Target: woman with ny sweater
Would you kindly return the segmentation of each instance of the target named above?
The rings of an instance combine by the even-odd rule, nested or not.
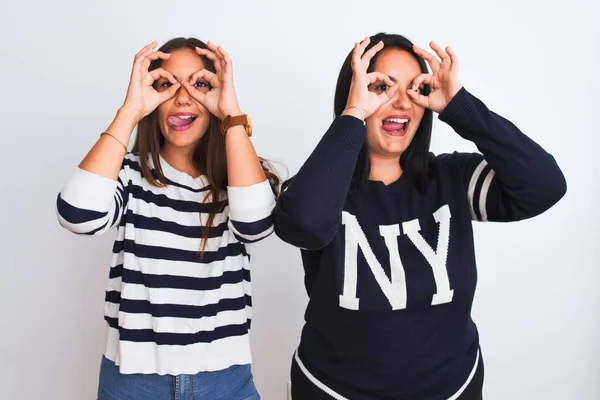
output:
[[[566,182],[553,157],[521,132],[514,124],[492,112],[458,82],[458,60],[453,50],[430,43],[437,57],[398,35],[379,34],[356,44],[341,69],[335,96],[335,120],[298,173],[284,185],[274,212],[275,231],[283,240],[302,249],[306,289],[310,297],[300,344],[292,362],[292,395],[295,400],[342,399],[482,399],[483,365],[476,326],[470,315],[477,277],[471,221],[515,221],[538,216],[557,202],[566,192]],[[454,153],[435,156],[429,153],[433,111],[465,139],[474,142],[481,154]]]
[[[153,41],[136,55],[125,101],[112,123],[83,160],[57,198],[58,221],[66,228],[78,234],[99,235],[116,226],[117,236],[114,244],[104,308],[108,331],[105,351],[100,370],[99,399],[258,399],[250,368],[251,357],[249,341],[251,298],[248,244],[263,239],[272,232],[272,213],[278,181],[274,174],[263,169],[250,140],[251,126],[247,116],[242,114],[234,89],[231,59],[222,48],[193,38],[178,38],[165,43],[157,52]],[[133,154],[126,151],[130,136],[136,124],[138,128]]]

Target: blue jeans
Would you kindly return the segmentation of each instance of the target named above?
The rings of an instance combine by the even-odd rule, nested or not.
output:
[[[121,374],[115,364],[104,356],[101,363],[98,394],[98,400],[256,400],[260,399],[253,382],[250,365],[233,366],[221,371],[209,372],[202,372],[195,375],[180,375],[176,376],[152,374]]]

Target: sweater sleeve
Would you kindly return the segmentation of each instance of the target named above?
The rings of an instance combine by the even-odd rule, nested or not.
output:
[[[341,220],[343,206],[351,183],[358,156],[365,140],[365,127],[361,120],[351,116],[340,116],[335,119],[317,146],[295,176],[284,183],[282,192],[275,207],[274,214],[275,231],[281,239],[297,247],[313,250],[325,247],[332,239]]]
[[[228,226],[239,241],[245,243],[252,243],[257,242],[269,236],[273,231],[273,219],[272,214],[275,203],[275,197],[269,181],[266,180],[262,182],[248,187],[228,187],[229,211],[229,217]]]
[[[491,111],[479,100],[463,88],[459,91],[438,118],[447,123],[462,137],[473,142],[482,154],[454,153],[454,159],[459,169],[467,196],[472,219],[480,221],[495,221],[506,222],[531,218],[544,212],[560,200],[566,192],[566,182],[564,176],[554,158],[519,130],[514,124]]]
[[[122,165],[117,181],[78,168],[58,195],[56,205],[57,218],[60,224],[66,229],[74,233],[84,235],[99,235],[105,233],[113,227],[118,225],[126,207],[128,199],[128,181],[125,164]]]

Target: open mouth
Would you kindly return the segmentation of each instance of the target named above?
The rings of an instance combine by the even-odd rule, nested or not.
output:
[[[395,136],[401,136],[405,135],[408,129],[410,122],[410,118],[405,116],[401,117],[393,117],[387,118],[383,120],[383,129],[389,134]]]
[[[179,114],[172,115],[167,118],[167,123],[172,130],[176,131],[184,131],[190,128],[198,117],[198,115],[190,113],[177,113]]]

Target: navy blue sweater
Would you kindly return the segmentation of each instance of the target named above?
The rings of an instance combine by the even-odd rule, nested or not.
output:
[[[554,158],[507,120],[494,113],[463,87],[438,117],[464,138],[475,143],[481,154],[457,153],[431,156],[431,168],[436,171],[424,191],[419,191],[406,173],[390,185],[370,180],[365,188],[360,188],[353,175],[359,153],[365,142],[365,128],[361,121],[348,115],[336,118],[298,174],[286,182],[274,212],[275,232],[285,241],[302,249],[306,288],[310,298],[298,353],[300,363],[313,382],[350,399],[446,399],[457,394],[470,379],[480,358],[477,328],[470,316],[477,277],[471,221],[516,221],[536,216],[554,205],[566,192],[565,179]]]

